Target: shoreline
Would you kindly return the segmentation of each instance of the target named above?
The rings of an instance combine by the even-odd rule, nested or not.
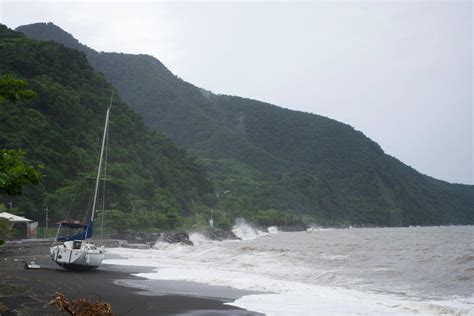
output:
[[[61,292],[70,300],[82,298],[87,298],[93,301],[104,301],[112,305],[113,315],[197,315],[230,313],[234,315],[262,315],[257,313],[226,304],[246,294],[248,292],[221,287],[215,287],[191,282],[173,281],[152,281],[130,274],[151,271],[150,267],[135,267],[104,264],[95,271],[89,272],[75,272],[64,270],[51,261],[48,255],[50,243],[22,241],[24,242],[7,243],[0,248],[0,273],[2,277],[2,282],[0,286],[0,315],[7,315],[46,315],[59,314],[56,306],[47,305],[57,292]],[[23,261],[29,262],[33,261],[42,267],[38,270],[25,270]]]

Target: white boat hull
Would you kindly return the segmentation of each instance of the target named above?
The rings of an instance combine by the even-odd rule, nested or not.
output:
[[[65,269],[74,270],[90,270],[98,268],[104,259],[104,247],[96,248],[95,245],[80,241],[67,241],[60,245],[57,245],[50,248],[50,252],[52,260]]]

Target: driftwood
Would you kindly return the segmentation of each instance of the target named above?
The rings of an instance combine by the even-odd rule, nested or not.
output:
[[[93,316],[97,315],[104,316],[114,316],[110,304],[103,302],[97,302],[93,303],[85,299],[79,299],[69,302],[63,294],[58,292],[56,294],[54,299],[49,302],[49,305],[57,305],[60,311],[65,312],[71,315],[80,316]]]

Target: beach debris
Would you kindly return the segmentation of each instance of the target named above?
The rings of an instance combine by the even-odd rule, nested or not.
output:
[[[5,313],[9,311],[9,309],[4,303],[0,302],[0,316],[1,314],[1,313]]]
[[[111,305],[105,302],[98,301],[96,302],[92,302],[85,299],[79,299],[69,302],[66,298],[62,293],[57,292],[54,299],[49,302],[48,305],[57,305],[60,311],[69,313],[70,315],[81,316],[113,316]]]
[[[29,263],[25,261],[23,261],[25,269],[27,270],[32,269],[40,269],[41,267],[37,264],[34,262],[33,261]]]

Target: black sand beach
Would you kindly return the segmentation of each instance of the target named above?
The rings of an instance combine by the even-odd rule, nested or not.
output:
[[[57,266],[49,259],[48,252],[49,243],[33,242],[10,243],[0,247],[0,315],[15,315],[15,311],[25,315],[59,315],[57,307],[47,305],[57,292],[61,292],[70,300],[85,298],[95,301],[100,300],[111,304],[114,315],[257,315],[254,313],[224,304],[233,300],[239,296],[239,292],[200,285],[194,285],[186,282],[156,281],[145,280],[130,275],[130,273],[143,272],[140,268],[124,267],[109,265],[102,265],[98,270],[91,272],[73,272],[64,270]],[[29,262],[33,261],[42,267],[38,270],[25,270],[23,261]]]

